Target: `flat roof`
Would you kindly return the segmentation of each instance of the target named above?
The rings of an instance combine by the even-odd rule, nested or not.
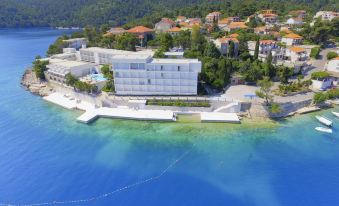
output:
[[[82,51],[88,51],[97,52],[108,53],[114,55],[118,55],[127,54],[131,55],[148,54],[153,55],[154,52],[151,50],[133,51],[120,50],[114,49],[108,49],[97,47],[90,47],[86,48],[83,48],[79,50]]]
[[[79,61],[75,61],[63,60],[65,61],[53,62],[52,64],[65,67],[74,67],[86,65],[93,66],[95,65],[92,63]]]
[[[179,63],[199,63],[201,62],[197,59],[175,59],[165,58],[167,59],[154,58],[151,63],[161,63],[166,64],[166,63],[170,64],[175,63],[181,64]]]

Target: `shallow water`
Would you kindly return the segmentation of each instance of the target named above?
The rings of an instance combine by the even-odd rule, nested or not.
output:
[[[101,119],[90,125],[78,123],[74,120],[82,113],[67,110],[43,101],[40,97],[31,94],[20,87],[19,82],[23,71],[37,55],[44,55],[48,46],[59,34],[70,32],[39,28],[40,29],[0,29],[0,95],[0,203],[23,204],[87,199],[114,191],[118,191],[97,200],[72,204],[79,205],[263,205],[301,205],[314,206],[339,204],[339,171],[338,120],[331,116],[330,110],[320,112],[334,120],[334,131],[332,135],[316,132],[313,128],[318,125],[314,117],[317,113],[300,116],[276,123],[260,123],[246,122],[239,125],[206,123],[202,124],[184,116],[179,123],[164,123]],[[122,190],[118,190],[137,182],[142,182]]]

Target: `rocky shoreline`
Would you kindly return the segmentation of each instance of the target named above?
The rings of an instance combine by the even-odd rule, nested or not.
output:
[[[32,70],[33,69],[26,69],[22,77],[21,81],[21,85],[26,88],[26,89],[32,93],[44,97],[42,96],[46,96],[54,92],[54,89],[48,85],[48,83],[44,81],[42,81],[37,78]]]

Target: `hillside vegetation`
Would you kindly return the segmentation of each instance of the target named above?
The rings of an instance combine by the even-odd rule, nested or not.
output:
[[[97,26],[103,24],[107,24],[111,26],[122,25],[128,22],[131,24],[141,23],[147,25],[152,24],[163,16],[173,17],[177,15],[184,15],[192,17],[202,17],[214,10],[219,10],[226,16],[236,15],[244,18],[258,10],[268,8],[275,9],[280,13],[285,13],[289,10],[303,8],[313,13],[317,10],[321,9],[336,10],[339,6],[338,1],[334,0],[236,0],[140,0],[45,0],[0,0],[0,27],[19,27],[42,26],[77,26],[82,27],[86,25],[92,25]]]

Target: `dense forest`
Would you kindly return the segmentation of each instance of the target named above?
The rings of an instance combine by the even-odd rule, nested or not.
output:
[[[293,9],[305,9],[312,13],[320,9],[335,10],[339,9],[339,2],[336,0],[184,0],[88,0],[0,0],[0,27],[19,27],[42,26],[76,26],[83,27],[86,25],[92,25],[96,26],[106,24],[113,26],[122,25],[126,23],[134,24],[139,23],[146,25],[152,24],[163,16],[173,17],[177,15],[185,15],[191,17],[202,17],[214,10],[219,10],[226,16],[236,15],[244,18],[261,9],[269,8],[277,10],[281,15]]]

